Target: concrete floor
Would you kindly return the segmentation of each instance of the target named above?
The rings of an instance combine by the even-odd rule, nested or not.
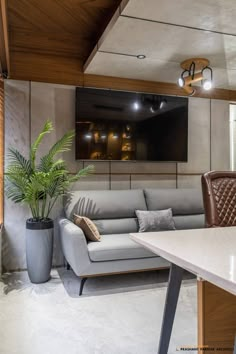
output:
[[[72,272],[59,269],[52,272],[52,279],[47,283],[39,285],[34,285],[30,283],[26,272],[6,274],[0,284],[0,354],[7,354],[155,354],[157,350],[166,290],[167,271],[151,272],[112,276],[89,279],[85,285],[83,297],[78,297],[79,280]],[[196,280],[186,273],[181,290],[169,353],[174,354],[180,346],[194,346],[197,342],[197,326],[196,315],[197,311],[196,294]]]

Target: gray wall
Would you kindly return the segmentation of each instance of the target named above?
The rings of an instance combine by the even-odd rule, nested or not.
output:
[[[189,158],[188,163],[165,163],[121,162],[95,162],[96,174],[77,183],[73,188],[78,189],[124,189],[149,187],[166,188],[179,188],[200,187],[200,178],[201,174],[212,169],[229,169],[229,102],[225,101],[196,98],[189,98],[189,143],[188,152]],[[48,147],[66,131],[74,128],[75,112],[75,87],[71,86],[20,81],[7,80],[5,84],[5,149],[6,153],[9,146],[14,146],[27,155],[30,144],[38,134],[46,119],[52,120],[55,127],[54,132],[46,140],[42,147],[41,152],[46,152]],[[3,267],[8,270],[25,268],[25,242],[24,237],[25,221],[29,214],[27,207],[16,205],[5,198],[5,215],[4,222],[5,230],[3,238]],[[87,163],[75,161],[74,156],[74,147],[71,152],[65,155],[71,172],[75,172]],[[58,238],[57,229],[55,235],[55,241],[54,264],[61,264],[62,260]],[[61,206],[59,203],[53,213],[55,218],[60,212]]]

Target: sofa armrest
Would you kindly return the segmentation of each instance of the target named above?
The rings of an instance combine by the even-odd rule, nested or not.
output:
[[[68,263],[69,263],[76,275],[80,276],[86,274],[86,270],[87,270],[91,263],[88,253],[88,249],[86,239],[82,229],[69,220],[65,218],[60,218],[59,223],[60,235],[63,253]]]

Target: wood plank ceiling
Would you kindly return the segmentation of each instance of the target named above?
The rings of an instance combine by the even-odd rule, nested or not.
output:
[[[7,3],[9,32],[10,54],[10,78],[19,79],[70,84],[80,84],[82,77],[83,65],[112,16],[119,5],[120,0],[19,0],[8,0]]]

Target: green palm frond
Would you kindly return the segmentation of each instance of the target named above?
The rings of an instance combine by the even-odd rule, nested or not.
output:
[[[6,185],[8,185],[12,184],[14,186],[18,186],[23,192],[24,190],[24,189],[29,182],[29,180],[24,174],[16,173],[15,172],[11,174],[8,173],[6,177]]]
[[[89,165],[83,169],[81,169],[78,173],[73,176],[72,175],[69,179],[70,183],[72,183],[78,181],[78,180],[94,173],[95,169],[93,165]]]
[[[8,159],[10,168],[12,166],[14,166],[22,169],[22,173],[23,171],[26,175],[30,175],[32,172],[31,164],[29,160],[28,160],[17,150],[13,148],[9,148]]]
[[[4,174],[7,176],[19,176],[17,175],[26,176],[24,177],[28,176],[24,171],[22,168],[17,165],[11,165],[9,166],[8,167],[7,172]]]
[[[17,187],[13,188],[12,185],[10,188],[6,188],[6,193],[7,197],[13,201],[13,202],[18,203],[22,202],[24,199],[24,194],[21,193]]]
[[[53,181],[50,185],[48,189],[48,195],[52,197],[56,195],[57,197],[63,195],[68,188],[70,183],[69,182],[68,180],[63,177],[65,176],[61,176],[56,180]]]
[[[62,159],[58,159],[58,160],[53,162],[51,166],[51,170],[59,170],[63,169],[66,170],[66,165],[64,160]]]
[[[16,202],[22,202],[24,199],[26,189],[27,183],[28,185],[28,180],[24,175],[18,174],[14,172],[15,173],[9,174],[6,176],[6,180],[5,187],[7,197],[11,199]]]
[[[69,151],[71,147],[75,133],[73,129],[72,131],[68,131],[64,136],[55,143],[49,151],[49,156],[50,154],[53,158],[56,154],[63,152]]]
[[[47,155],[43,156],[40,163],[39,168],[42,171],[48,171],[51,167],[53,163],[53,160],[56,155],[60,153],[69,151],[71,147],[74,135],[75,135],[74,131],[69,131],[60,139],[55,143],[49,151]]]
[[[42,140],[46,134],[50,133],[53,129],[52,122],[48,121],[47,120],[41,132],[38,136],[34,142],[31,147],[30,154],[30,159],[32,168],[34,168],[36,155],[37,150],[42,141]]]
[[[5,184],[5,188],[6,196],[14,201],[20,202],[23,201],[24,197],[25,188],[25,184],[23,180],[22,181],[18,180],[13,180],[9,181],[7,180]]]
[[[39,197],[43,192],[44,194],[44,188],[41,177],[36,174],[35,174],[31,176],[30,183],[28,183],[25,189],[24,202],[29,203],[27,204],[35,203]]]

